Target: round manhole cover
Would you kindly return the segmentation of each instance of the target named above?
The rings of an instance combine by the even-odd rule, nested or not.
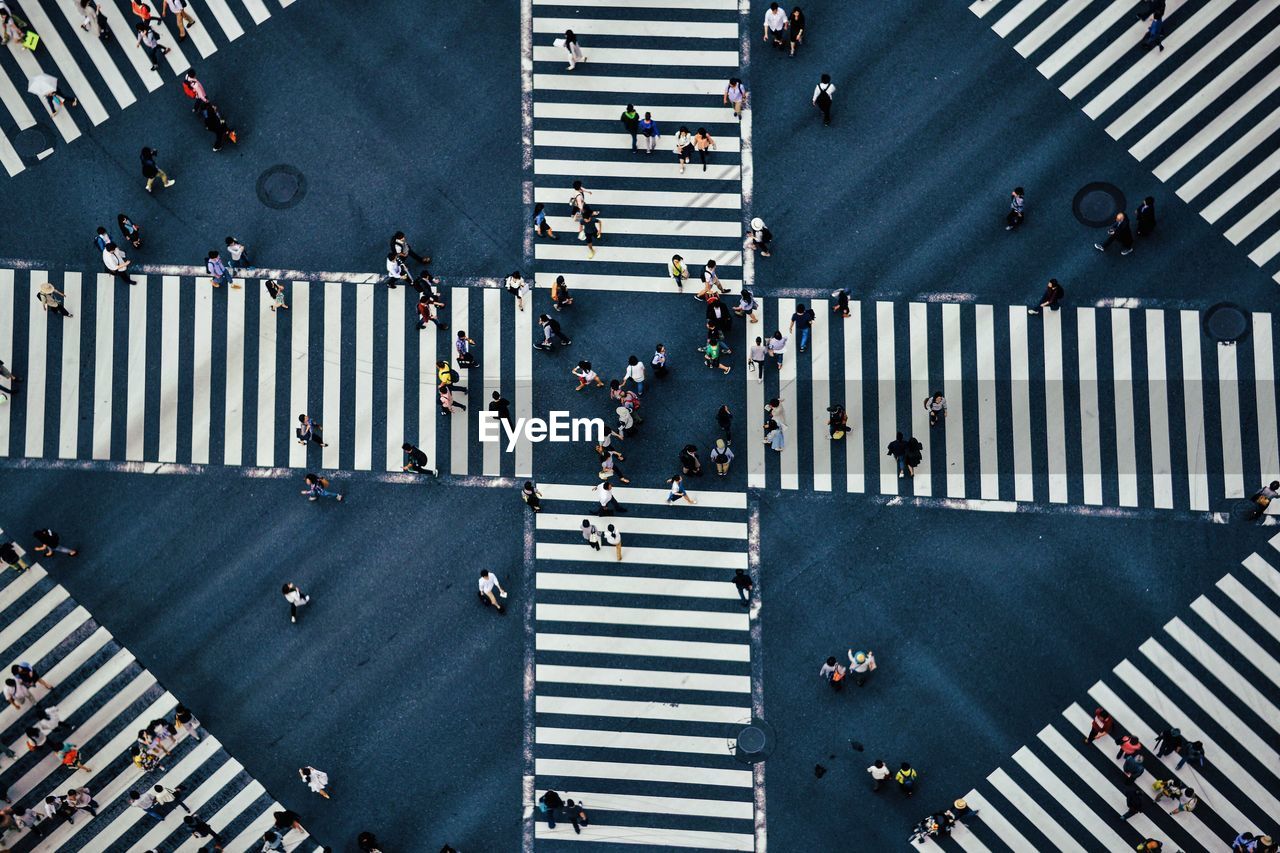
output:
[[[26,158],[33,158],[37,157],[52,147],[52,137],[48,130],[38,124],[18,132],[13,139],[13,146],[20,156]]]
[[[1102,227],[1111,223],[1117,213],[1125,210],[1126,200],[1121,190],[1114,185],[1103,182],[1093,182],[1080,189],[1075,196],[1072,203],[1073,214],[1083,224],[1090,227]]]
[[[737,739],[737,745],[739,750],[746,754],[752,755],[760,752],[764,749],[766,742],[766,736],[763,730],[757,726],[751,724],[741,731]]]
[[[1211,307],[1206,311],[1203,321],[1203,327],[1206,334],[1219,343],[1238,343],[1248,335],[1250,322],[1248,316],[1244,310],[1231,303],[1220,303]]]
[[[258,197],[263,204],[275,209],[285,209],[297,205],[306,194],[306,178],[297,168],[283,164],[279,164],[269,168],[258,177],[256,188]]]

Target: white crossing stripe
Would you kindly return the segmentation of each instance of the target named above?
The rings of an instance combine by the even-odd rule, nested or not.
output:
[[[308,397],[309,353],[309,282],[296,281],[291,284],[288,301],[292,324],[290,344],[290,405],[288,411],[289,467],[294,468],[306,468],[307,446],[299,443],[294,432],[297,415],[309,412]]]
[[[337,469],[341,463],[339,453],[342,445],[341,420],[341,392],[342,388],[341,365],[341,342],[342,285],[334,282],[324,282],[323,351],[323,405],[322,437],[327,447],[322,448],[322,466],[327,469]]]
[[[605,209],[605,224],[607,225],[608,206],[640,206],[647,207],[738,210],[742,204],[739,193],[714,193],[666,192],[631,190],[594,190],[590,200]],[[568,188],[536,187],[534,201],[548,204],[566,204],[572,191]]]
[[[149,277],[140,275],[135,278],[137,284],[128,288],[129,322],[128,335],[127,417],[126,428],[126,460],[139,461],[144,459],[146,428],[146,388],[148,343],[147,336],[147,310]]]
[[[674,94],[681,95],[710,95],[719,96],[725,91],[727,80],[720,78],[663,78],[583,75],[579,73],[569,74],[535,73],[533,82],[535,90],[548,90],[614,93],[632,95]]]
[[[1105,848],[1120,851],[1126,850],[1128,846],[1122,838],[1112,830],[1077,796],[1052,773],[1025,745],[1014,754],[1014,760],[1043,788],[1083,827]]]
[[[753,775],[751,770],[709,768],[692,766],[624,763],[538,758],[535,771],[538,777],[559,776],[598,779],[619,779],[631,781],[708,785],[749,788],[753,786]]]
[[[468,436],[470,411],[458,410],[449,417],[451,441],[450,470],[453,475],[466,475],[468,471]],[[450,328],[452,333],[469,329],[468,300],[469,289],[462,287],[453,287],[451,294],[452,315]],[[458,361],[458,354],[451,341],[449,362],[465,383],[462,387],[470,389],[472,381],[468,371],[464,372]],[[479,392],[480,404],[471,403],[468,392],[454,389],[454,400],[460,406],[465,406],[469,409],[482,407],[484,403],[482,396]]]
[[[244,386],[245,303],[243,290],[221,287],[217,293],[226,293],[227,305],[227,331],[226,378],[224,404],[224,446],[223,455],[224,465],[242,465],[242,446]]]
[[[257,408],[256,465],[263,467],[273,467],[275,463],[275,440],[279,419],[276,409],[277,325],[276,313],[272,309],[274,301],[264,288],[254,288],[247,297],[251,304],[256,303],[258,330]]]
[[[1134,450],[1138,445],[1135,428],[1132,355],[1130,347],[1131,335],[1129,309],[1111,309],[1111,336],[1113,367],[1118,492],[1120,505],[1128,507],[1138,506],[1138,482]]]
[[[763,488],[766,484],[766,455],[768,451],[762,441],[747,440],[747,468],[748,486],[752,488]],[[744,370],[740,373],[746,384],[747,413],[762,414],[765,403],[765,396],[763,376],[767,370],[770,360],[766,359],[759,372]],[[741,325],[743,333],[742,350],[748,357],[756,336],[764,339],[767,335],[767,300],[760,299],[759,304],[759,322],[754,326],[761,331],[753,331],[753,325],[748,321],[744,321]]]
[[[516,311],[514,319],[515,384],[514,405],[516,418],[526,418],[532,417],[532,356],[533,312],[531,307],[527,312]],[[532,472],[532,442],[522,433],[515,450],[515,476],[520,477],[529,477]]]
[[[191,461],[195,464],[208,464],[210,457],[212,370],[212,306],[213,292],[208,279],[196,278],[194,299],[192,404],[191,429]]]
[[[1229,575],[1218,581],[1217,586],[1231,598],[1233,602],[1255,621],[1275,637],[1280,639],[1280,618],[1265,604],[1233,577]]]
[[[933,428],[929,426],[929,416],[925,404],[935,389],[931,388],[928,354],[929,335],[928,328],[928,304],[912,302],[908,307],[910,355],[910,403],[912,435],[918,438],[925,437],[922,442],[925,446],[921,463],[917,466],[912,485],[915,496],[932,496],[931,464]]]
[[[740,522],[691,519],[662,519],[627,515],[615,517],[610,521],[621,533],[628,535],[656,535],[737,539],[746,539],[748,534],[747,524]],[[574,514],[552,513],[544,510],[536,515],[536,530],[580,531],[583,516]]]
[[[534,145],[544,147],[581,148],[599,149],[630,150],[631,142],[629,135],[625,133],[547,130],[534,130]],[[740,153],[740,143],[736,137],[714,137],[716,141],[716,150],[710,156],[714,161],[717,152],[728,154]],[[664,142],[658,141],[665,155],[669,150]],[[655,116],[653,120],[658,121],[660,117]],[[663,124],[659,123],[660,131]]]
[[[655,114],[655,120],[661,119],[660,128],[670,124],[689,124],[692,132],[696,132],[697,125],[734,122],[734,117],[730,109],[723,106],[706,107],[665,105],[646,105],[638,107],[639,112],[650,112]],[[534,103],[534,119],[575,119],[608,122],[615,125],[619,122],[622,109],[616,105],[553,101],[542,101]],[[675,161],[673,156],[662,168],[670,176],[674,177],[676,172]],[[655,164],[621,162],[614,165],[637,169]],[[624,129],[617,132],[629,140],[629,134]],[[672,152],[672,147],[663,147],[663,153]],[[539,171],[535,162],[535,174]]]
[[[588,804],[593,811],[619,811],[699,817],[711,817],[749,820],[753,818],[753,804],[749,801],[713,800],[690,798],[665,797],[589,792],[574,788],[574,799]],[[540,799],[545,790],[540,789],[535,792]],[[609,827],[609,831],[613,831],[615,827]]]
[[[741,225],[737,221],[721,220],[691,220],[611,218],[605,222],[609,235],[641,235],[687,237],[715,237],[737,239],[741,232]],[[572,233],[576,230],[576,225],[570,217],[549,216],[548,219],[556,231]],[[665,265],[670,258],[669,254],[660,261]],[[729,262],[720,260],[718,256],[713,254],[718,264]],[[704,259],[698,254],[699,261],[705,263]],[[547,244],[541,244],[536,248],[543,248]]]
[[[375,290],[372,286],[357,290],[356,303],[355,419],[354,424],[354,467],[358,470],[370,470],[372,466],[373,380],[374,371],[373,358],[373,338],[377,333],[373,327]]]
[[[889,443],[895,440],[898,429],[896,418],[895,380],[896,362],[894,330],[894,305],[889,302],[876,302],[877,382],[880,447],[887,448]],[[898,494],[896,463],[886,454],[877,453],[880,459],[880,493],[885,494]],[[927,475],[921,478],[927,482]]]
[[[63,319],[61,386],[59,414],[60,419],[58,457],[65,459],[73,458],[77,455],[78,443],[80,382],[80,337],[82,333],[82,317],[73,316]],[[81,274],[70,272],[64,275],[63,289],[69,302],[73,305],[84,305]]]
[[[790,411],[784,419],[774,418],[782,429],[784,441],[780,459],[780,482],[783,489],[795,489],[799,488],[798,463],[799,426],[802,421],[802,414],[796,394],[797,362],[800,357],[798,336],[792,331],[782,330],[787,340],[786,349],[778,372],[779,398],[785,412],[790,402]],[[795,299],[779,299],[778,304],[779,316],[776,328],[780,330],[782,325],[789,322],[795,311]],[[770,358],[765,365],[772,363]]]
[[[1191,606],[1204,622],[1230,643],[1231,647],[1244,656],[1250,664],[1276,685],[1280,687],[1280,663],[1265,650],[1246,632],[1224,612],[1204,596],[1200,596]]]
[[[47,376],[47,342],[49,321],[60,319],[56,313],[47,312],[36,298],[39,287],[48,279],[47,273],[39,270],[32,270],[29,277],[30,287],[28,291],[28,350],[26,358],[27,365],[21,394],[27,405],[27,420],[25,440],[25,455],[29,457],[43,457],[44,451],[45,407]]]
[[[641,701],[540,695],[536,696],[535,709],[538,714],[560,714],[564,715],[612,717],[630,719],[661,720],[723,724],[728,725],[740,724],[751,720],[751,710],[747,707],[741,707],[658,701]]]
[[[1173,508],[1173,481],[1169,426],[1168,383],[1165,365],[1165,332],[1163,311],[1148,309],[1145,313],[1147,352],[1149,426],[1153,477],[1154,506],[1161,508]]]
[[[1071,853],[1084,853],[1085,849],[1073,840],[1070,835],[1002,770],[998,769],[987,777],[993,787],[1017,809],[1023,813],[1030,821],[1057,849]],[[1033,846],[1027,849],[1037,849]]]
[[[583,502],[592,504],[591,509],[594,510],[596,504],[596,487],[546,483],[539,486],[545,500],[559,500]],[[634,504],[663,505],[667,503],[668,490],[626,486],[611,489],[619,502],[625,506]],[[742,492],[709,492],[696,494],[702,508],[732,509],[746,509],[746,494]]]
[[[1280,709],[1258,692],[1249,680],[1240,674],[1216,651],[1191,630],[1181,619],[1175,618],[1165,625],[1165,631],[1186,650],[1245,706],[1276,730],[1280,730]]]
[[[738,40],[738,28],[735,23],[683,21],[676,25],[669,21],[610,19],[535,17],[533,23],[533,33],[562,35],[566,30],[572,30],[580,39],[585,36],[634,36],[648,38],[701,38]]]
[[[624,541],[623,564],[654,564],[668,566],[689,566],[711,569],[730,569],[747,568],[746,554],[696,549],[675,549],[626,546]],[[617,562],[613,553],[604,550],[597,552],[587,546],[585,542],[578,545],[541,542],[536,544],[535,555],[537,559],[560,560],[575,562],[596,562],[613,564]]]
[[[550,828],[543,822],[535,825],[535,839],[555,838],[560,841],[579,842],[610,842],[645,845],[665,849],[692,848],[706,850],[752,851],[756,849],[755,836],[751,833],[733,833],[711,830],[676,829],[661,827],[592,824],[592,833],[569,835]]]
[[[683,640],[677,641],[594,635],[543,633],[539,632],[535,637],[536,649],[545,651],[681,658],[705,660],[718,660],[734,662],[749,662],[750,646],[746,644],[699,642]],[[539,573],[539,588],[545,588],[542,583],[545,573]]]
[[[542,621],[555,621],[596,624],[627,625],[736,631],[750,630],[749,615],[745,613],[721,612],[695,610],[585,605],[552,604],[539,602],[535,606],[535,619]]]
[[[1241,430],[1239,400],[1239,384],[1235,345],[1217,344],[1218,378],[1222,439],[1223,469],[1225,497],[1244,497],[1244,484],[1242,466]]]
[[[500,291],[488,288],[483,295],[484,332],[473,351],[479,351],[484,383],[480,399],[481,403],[477,406],[479,418],[486,418],[489,413],[487,408],[495,392],[501,395],[501,362],[502,348],[501,325],[501,301],[505,295]],[[483,442],[483,454],[482,469],[485,476],[498,476],[501,472],[501,461],[506,441]]]
[[[739,63],[737,50],[681,50],[588,47],[583,48],[584,55],[593,65],[610,64],[676,68],[711,67],[736,68]],[[567,62],[566,50],[550,45],[535,45],[533,55],[534,62]]]
[[[1102,470],[1100,420],[1098,392],[1096,332],[1097,324],[1096,311],[1092,308],[1081,308],[1076,314],[1078,325],[1077,333],[1079,366],[1079,406],[1081,427],[1082,475],[1084,490],[1084,503],[1088,505],[1102,505]]]
[[[865,441],[862,403],[863,381],[861,326],[861,303],[850,300],[849,317],[843,318],[844,356],[844,375],[845,379],[844,396],[849,422],[846,444],[847,466],[846,491],[852,493],[866,492],[863,446]]]
[[[1204,409],[1201,366],[1199,318],[1195,311],[1180,311],[1183,388],[1186,430],[1188,481],[1191,509],[1208,510],[1208,482],[1204,424]]]
[[[735,588],[727,581],[718,582],[609,575],[538,572],[536,578],[537,589],[592,592],[619,594],[663,596],[737,600],[738,596]]]
[[[807,306],[816,312],[816,319],[812,326],[809,353],[811,370],[813,457],[813,479],[815,491],[828,492],[832,490],[831,451],[832,442],[827,424],[829,417],[827,409],[831,404],[831,387],[829,371],[828,319],[830,313],[827,301],[820,299],[810,302]]]
[[[660,752],[671,752],[710,755],[725,755],[729,750],[728,741],[724,738],[683,735],[671,735],[630,731],[626,732],[591,729],[575,729],[538,726],[535,730],[535,741],[539,744],[596,748],[629,749]]]
[[[161,354],[161,384],[159,422],[159,447],[157,457],[161,462],[174,462],[177,458],[179,351],[182,336],[180,317],[180,279],[175,276],[164,276],[161,281],[162,317]]]
[[[387,404],[385,466],[388,471],[401,471],[403,456],[402,446],[408,439],[404,427],[404,415],[406,384],[405,320],[407,313],[405,294],[406,288],[398,288],[387,291],[387,320],[386,339],[387,353],[386,376],[386,390]],[[435,463],[430,461],[431,467],[435,467]]]
[[[113,393],[113,355],[115,346],[114,329],[114,301],[115,279],[105,274],[100,274],[97,279],[95,345],[94,368],[95,372],[93,414],[93,446],[92,455],[94,459],[108,459],[111,455]]]
[[[962,348],[960,322],[960,305],[953,303],[942,304],[944,394],[948,402],[948,415],[946,425],[946,467],[947,493],[949,497],[965,497],[964,444],[964,414],[962,372]]]
[[[535,664],[535,681],[663,690],[684,690],[749,694],[751,688],[749,676],[630,669],[614,667],[606,668]]]

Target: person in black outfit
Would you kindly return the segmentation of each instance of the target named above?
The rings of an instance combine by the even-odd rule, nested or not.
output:
[[[1094,247],[1101,252],[1105,252],[1108,246],[1113,242],[1118,242],[1122,245],[1121,255],[1128,255],[1133,253],[1133,236],[1127,216],[1121,211],[1116,214],[1114,222],[1108,228],[1108,236],[1103,243],[1095,243]]]
[[[1048,308],[1055,311],[1059,310],[1061,301],[1065,298],[1065,291],[1055,278],[1051,278],[1046,286],[1046,289],[1038,305],[1034,308],[1028,308],[1028,314],[1035,315],[1041,313],[1041,309]]]
[[[510,401],[505,398],[497,391],[493,391],[491,395],[491,401],[488,405],[488,411],[493,413],[496,418],[506,422],[513,431],[515,426],[510,409]]]
[[[1153,197],[1147,196],[1136,210],[1135,215],[1137,236],[1150,236],[1156,228],[1156,216]]]
[[[434,476],[438,476],[438,469],[430,468],[427,454],[412,444],[407,442],[402,445],[402,449],[406,455],[406,460],[402,470],[413,473],[430,473]]]
[[[1166,4],[1165,0],[1146,0],[1146,2],[1142,3],[1135,14],[1136,19],[1140,21],[1144,20],[1148,17],[1153,17],[1160,20],[1164,17]]]
[[[146,181],[145,188],[150,194],[154,182],[158,178],[164,187],[170,187],[176,182],[168,178],[167,174],[156,164],[157,150],[145,146],[141,151],[140,158],[142,174]]]
[[[210,838],[213,842],[215,846],[214,850],[222,850],[224,842],[222,838],[201,818],[197,815],[193,814],[184,817],[183,821],[193,837],[197,839]]]
[[[721,405],[716,413],[716,420],[726,444],[731,444],[732,438],[732,414],[728,405]]]
[[[207,130],[213,133],[215,137],[213,151],[218,152],[228,140],[234,143],[238,142],[236,131],[230,127],[215,103],[205,102],[200,108],[199,115]]]
[[[558,810],[564,806],[564,802],[558,793],[553,790],[547,790],[539,801],[543,806],[546,814],[549,828],[554,828],[556,825],[556,818]]]

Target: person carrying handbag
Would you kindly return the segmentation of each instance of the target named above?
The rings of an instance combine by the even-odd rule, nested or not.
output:
[[[64,306],[65,293],[55,289],[52,284],[47,282],[40,285],[36,297],[46,312],[53,312],[65,317],[74,317]]]

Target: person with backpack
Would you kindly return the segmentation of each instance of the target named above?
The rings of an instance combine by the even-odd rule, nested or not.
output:
[[[455,388],[464,393],[468,393],[468,388],[457,384],[461,377],[446,361],[437,361],[436,365],[437,371],[438,387],[443,388],[447,388],[451,391]]]
[[[829,126],[831,121],[832,97],[836,89],[829,74],[821,74],[820,82],[815,87],[811,101],[822,113],[824,126]]]
[[[328,479],[313,473],[307,473],[303,479],[307,487],[299,493],[308,496],[308,501],[315,501],[321,498],[334,498],[341,503],[344,495],[328,491],[329,483]]]
[[[305,412],[298,416],[299,427],[294,430],[298,443],[305,446],[311,441],[323,447],[329,446],[322,440],[322,425],[310,418]]]
[[[769,246],[773,238],[772,232],[767,227],[760,217],[754,217],[750,223],[750,227],[744,247],[759,252],[764,257],[770,257]]]
[[[845,667],[839,663],[835,656],[829,656],[820,669],[819,676],[827,681],[830,685],[832,689],[838,691],[843,689],[846,672]]]
[[[558,321],[546,314],[541,314],[539,318],[539,323],[543,331],[544,340],[534,345],[535,349],[549,351],[553,349],[553,345],[557,342],[562,346],[569,346],[573,342],[564,333]]]
[[[564,805],[564,801],[556,791],[552,790],[547,790],[538,800],[538,809],[547,816],[548,827],[553,829],[556,825],[556,817],[558,812]]]
[[[716,440],[714,447],[710,454],[710,460],[714,463],[717,475],[723,477],[728,475],[730,465],[734,457],[732,450],[728,447],[725,440],[722,438]]]
[[[231,284],[232,289],[241,289],[242,286],[234,282],[233,275],[230,269],[221,258],[219,252],[212,249],[208,254],[205,265],[210,277],[210,282],[213,287],[218,288],[225,284]]]
[[[740,121],[747,97],[747,92],[740,79],[735,77],[729,79],[723,97],[723,103],[732,107],[736,118]]]
[[[895,781],[898,785],[900,790],[905,796],[910,797],[914,794],[915,787],[918,779],[918,772],[907,762],[901,762],[900,767],[895,776]]]
[[[1010,207],[1006,217],[1006,231],[1011,231],[1021,225],[1025,218],[1024,207],[1025,207],[1024,190],[1022,187],[1015,187],[1011,192]]]
[[[159,34],[150,26],[149,19],[140,21],[134,26],[137,33],[136,44],[150,56],[152,64],[150,71],[155,72],[158,68],[162,57],[170,54],[170,49],[159,44]]]
[[[620,120],[624,127],[625,132],[629,134],[631,138],[631,149],[633,153],[638,153],[638,147],[637,142],[639,130],[639,125],[640,117],[633,104],[628,104],[626,108],[620,116]]]
[[[534,208],[533,221],[532,219],[535,235],[540,237],[545,236],[553,240],[559,239],[554,232],[547,218],[544,203],[537,203]]]
[[[206,90],[193,69],[188,69],[184,74],[182,82],[182,90],[187,97],[195,101],[197,105],[208,100]]]

